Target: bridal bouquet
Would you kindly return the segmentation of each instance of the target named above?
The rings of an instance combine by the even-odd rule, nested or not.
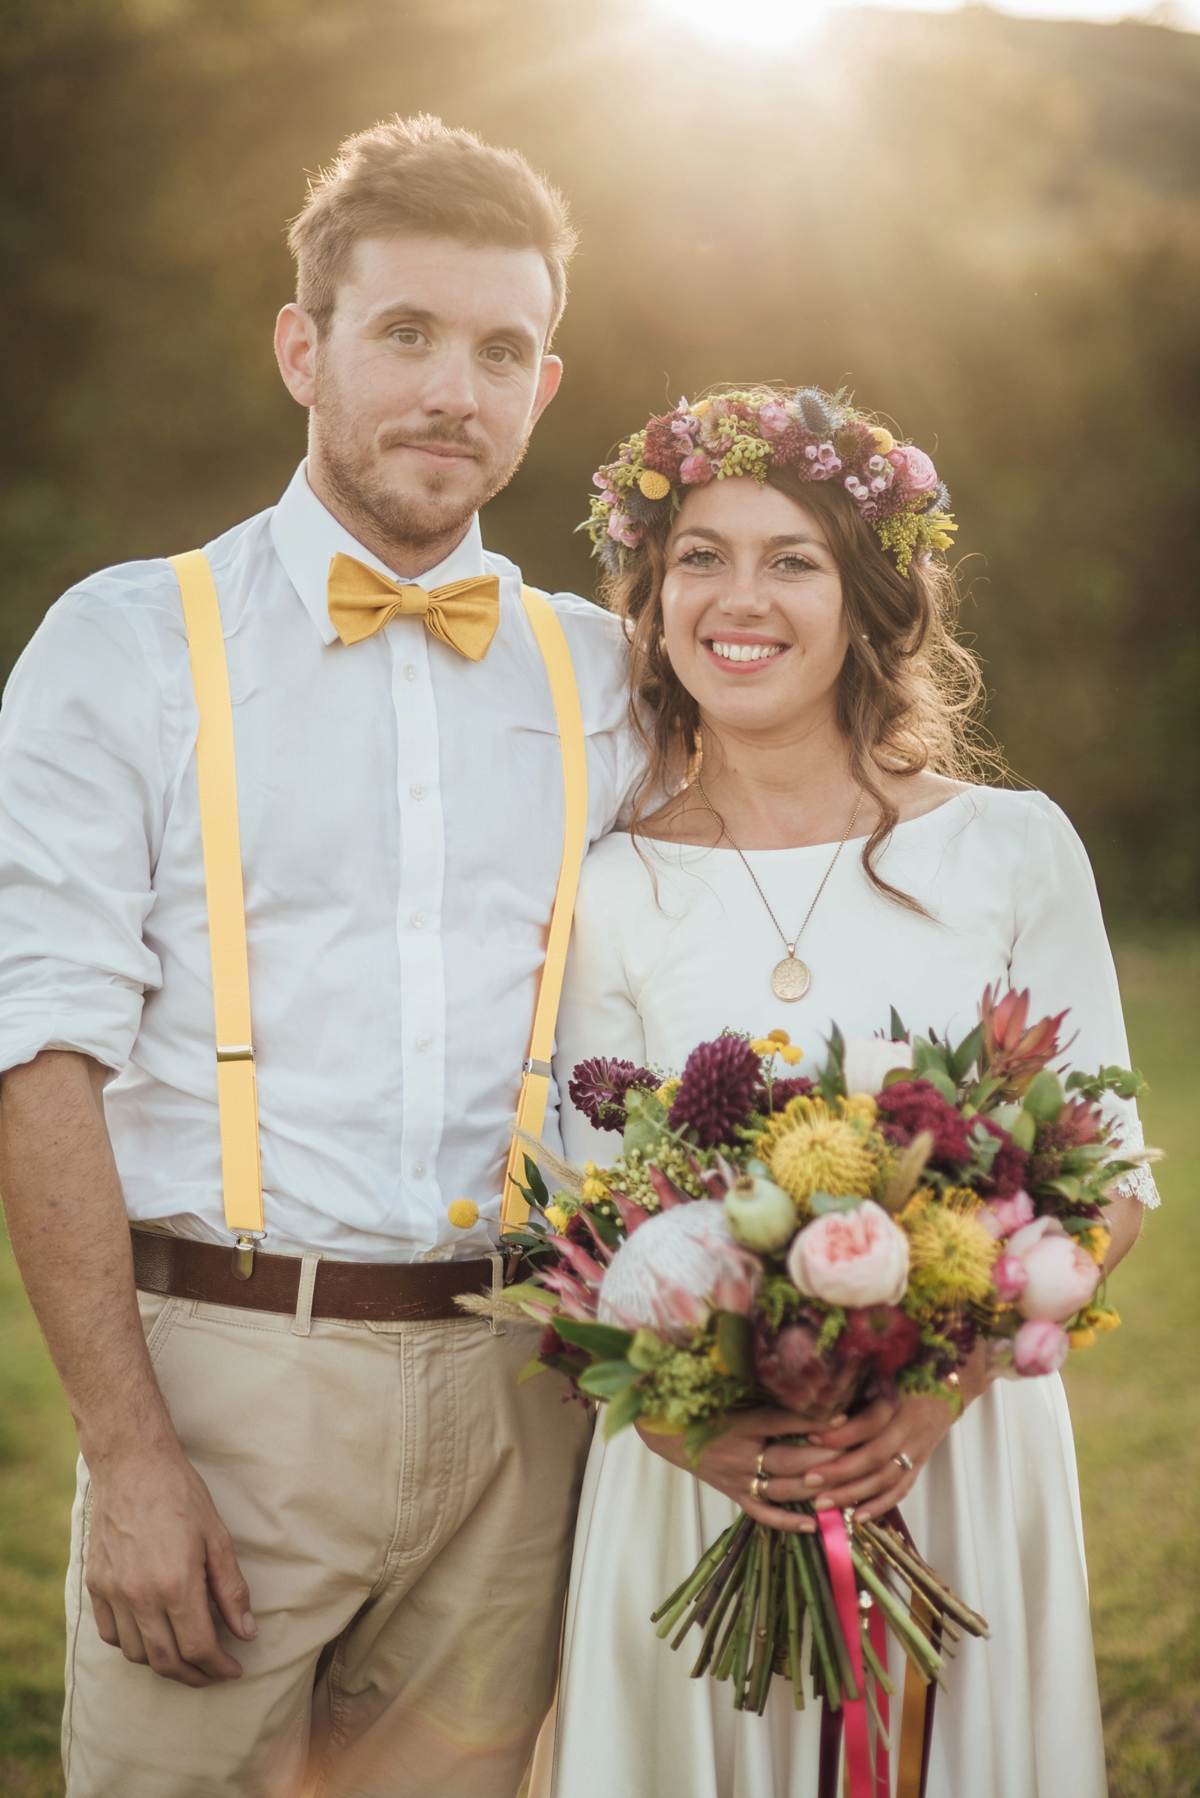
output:
[[[508,1295],[545,1326],[539,1352],[522,1377],[552,1366],[605,1407],[607,1436],[637,1421],[644,1430],[681,1434],[692,1462],[738,1410],[774,1402],[819,1419],[854,1410],[879,1394],[941,1393],[958,1405],[957,1372],[978,1341],[1010,1377],[1045,1375],[1120,1321],[1104,1299],[1105,1204],[1132,1165],[1100,1103],[1105,1095],[1135,1096],[1140,1077],[1118,1067],[1062,1078],[1053,1069],[1065,1014],[1028,1024],[1029,995],[987,990],[977,1026],[961,1044],[910,1036],[893,1010],[889,1039],[832,1037],[826,1062],[812,1079],[791,1073],[801,1057],[782,1030],[755,1041],[730,1033],[694,1048],[679,1078],[605,1058],[581,1062],[569,1084],[570,1098],[595,1126],[621,1138],[609,1165],[574,1169],[531,1140],[523,1190],[532,1210],[521,1242],[534,1272]],[[702,1637],[692,1675],[731,1679],[735,1707],[763,1711],[773,1674],[786,1676],[801,1707],[804,1615],[810,1619],[812,1679],[832,1711],[862,1712],[878,1743],[886,1743],[886,1619],[926,1685],[943,1671],[942,1642],[987,1628],[917,1554],[897,1512],[879,1524],[823,1511],[814,1535],[769,1530],[743,1514],[653,1616],[676,1648],[694,1626]]]

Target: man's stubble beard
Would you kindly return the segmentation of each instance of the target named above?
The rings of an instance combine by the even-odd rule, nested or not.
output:
[[[332,384],[317,372],[315,409],[319,418],[319,450],[321,471],[339,516],[353,535],[377,553],[385,545],[391,553],[380,558],[402,570],[406,551],[423,553],[445,541],[448,550],[460,539],[477,511],[508,484],[524,457],[531,431],[527,431],[510,459],[499,458],[484,445],[452,426],[423,432],[420,443],[470,448],[475,454],[474,469],[479,477],[474,492],[446,505],[437,503],[437,496],[446,488],[450,477],[433,472],[424,480],[424,492],[401,493],[389,486],[375,457],[380,447],[388,448],[387,440],[359,440]]]

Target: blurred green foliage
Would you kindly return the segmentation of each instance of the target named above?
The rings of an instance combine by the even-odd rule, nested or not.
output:
[[[540,582],[590,591],[593,571],[571,527],[584,512],[591,469],[652,408],[720,379],[840,380],[936,454],[955,498],[969,599],[964,619],[987,663],[993,726],[1016,772],[1061,800],[1087,839],[1110,911],[1166,917],[1200,910],[1200,622],[1195,568],[1200,560],[1200,38],[1146,23],[1099,26],[1014,20],[978,8],[948,16],[852,11],[796,50],[760,55],[704,45],[635,0],[584,8],[565,0],[6,0],[0,48],[0,292],[4,582],[0,594],[0,673],[58,591],[99,564],[189,547],[275,499],[303,448],[302,418],[278,383],[268,342],[273,313],[291,290],[281,227],[343,135],[393,111],[429,110],[524,151],[570,193],[585,238],[560,339],[569,375],[514,485],[488,509],[486,535]]]

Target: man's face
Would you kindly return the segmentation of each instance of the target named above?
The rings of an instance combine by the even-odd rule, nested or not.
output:
[[[315,491],[373,548],[381,541],[421,550],[453,545],[479,507],[507,483],[522,457],[534,423],[558,386],[562,363],[543,353],[553,302],[549,273],[538,251],[472,246],[447,239],[404,234],[363,240],[355,246],[329,326],[318,335],[309,316],[294,305],[281,313],[276,340],[281,370],[294,398],[310,408],[309,477]]]

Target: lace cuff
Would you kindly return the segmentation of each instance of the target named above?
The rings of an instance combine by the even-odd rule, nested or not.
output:
[[[1120,1179],[1115,1188],[1117,1193],[1134,1197],[1146,1208],[1157,1208],[1162,1200],[1148,1163],[1142,1163]],[[1122,1149],[1135,1156],[1144,1150],[1144,1135],[1140,1120],[1122,1113],[1115,1117],[1117,1141]]]

